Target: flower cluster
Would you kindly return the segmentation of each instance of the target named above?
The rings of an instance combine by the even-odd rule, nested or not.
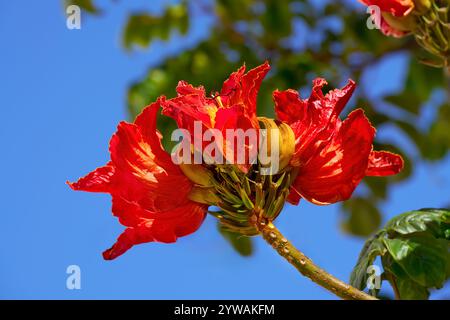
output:
[[[381,16],[377,18],[377,23],[383,34],[394,37],[402,37],[410,34],[414,35],[416,40],[424,49],[437,58],[437,61],[429,61],[428,64],[438,67],[450,67],[450,23],[449,19],[450,3],[448,0],[358,0],[371,8],[378,8],[374,11],[381,11]]]
[[[403,168],[403,161],[400,156],[384,151],[374,151],[372,146],[375,131],[361,109],[353,110],[343,122],[339,117],[355,89],[355,84],[351,79],[343,89],[335,89],[324,95],[322,89],[328,83],[323,79],[315,79],[310,97],[302,100],[296,90],[274,91],[273,96],[277,119],[257,117],[256,110],[257,95],[261,82],[271,67],[266,63],[246,72],[244,65],[226,80],[220,92],[208,98],[203,87],[195,87],[182,81],[177,85],[177,97],[169,100],[162,96],[157,101],[146,107],[133,123],[121,122],[111,140],[109,148],[111,159],[105,166],[98,168],[76,182],[68,184],[75,190],[110,193],[112,197],[112,212],[126,228],[112,247],[103,253],[105,259],[114,259],[136,244],[153,241],[170,243],[197,230],[208,212],[217,217],[223,225],[236,232],[246,235],[255,235],[259,233],[256,223],[273,221],[281,211],[286,201],[297,205],[301,198],[316,204],[323,205],[347,200],[365,176],[386,176],[398,173]],[[157,129],[157,115],[159,111],[175,120],[179,127],[190,133],[192,143],[200,138],[194,129],[195,122],[200,122],[203,130],[214,128],[221,132],[228,129],[257,130],[268,128],[279,130],[279,134],[268,138],[278,137],[280,147],[279,170],[270,175],[262,174],[262,164],[257,161],[236,165],[231,161],[221,165],[205,164],[175,164],[171,155],[162,147],[160,134]],[[222,141],[218,148],[223,153],[229,148],[229,141]],[[244,145],[245,150],[254,150],[255,146],[250,143]],[[205,148],[204,143],[192,150]],[[208,207],[219,209],[215,211],[208,211]]]

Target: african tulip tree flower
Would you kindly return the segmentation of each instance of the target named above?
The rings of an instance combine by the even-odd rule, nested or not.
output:
[[[103,192],[112,194],[112,212],[126,228],[112,247],[103,253],[103,257],[108,260],[113,259],[122,254],[134,245],[139,243],[155,241],[168,243],[176,241],[178,237],[184,236],[196,231],[205,218],[207,207],[189,200],[188,195],[194,185],[172,161],[170,155],[161,147],[160,136],[156,130],[156,116],[160,107],[158,101],[148,107],[138,116],[133,124],[121,122],[116,132],[111,139],[109,148],[111,156],[111,161],[70,185],[71,189],[93,192]]]
[[[355,188],[360,183],[364,176],[385,176],[399,173],[403,166],[403,161],[400,156],[384,151],[373,151],[372,143],[375,135],[375,131],[361,109],[353,110],[345,121],[339,120],[339,115],[349,100],[355,88],[355,84],[351,79],[344,88],[331,91],[324,96],[321,89],[326,83],[325,79],[318,78],[313,81],[313,88],[309,99],[301,99],[297,91],[291,90],[274,92],[275,111],[279,120],[288,123],[294,132],[296,141],[294,154],[289,164],[298,171],[297,175],[291,187],[290,201],[295,204],[302,198],[317,204],[328,204],[349,199]]]
[[[197,230],[208,212],[217,217],[226,229],[245,235],[267,234],[265,229],[280,213],[286,201],[297,203],[302,198],[317,204],[326,204],[347,200],[365,175],[384,176],[399,173],[403,164],[401,157],[390,153],[373,151],[372,147],[375,131],[361,109],[353,111],[344,122],[338,116],[350,98],[355,86],[352,80],[343,89],[331,91],[324,96],[321,89],[327,83],[322,79],[315,79],[310,99],[300,100],[298,92],[291,90],[274,92],[275,108],[279,120],[256,116],[256,97],[262,80],[269,70],[270,66],[266,63],[246,73],[244,66],[226,80],[220,94],[207,98],[204,89],[180,82],[177,88],[178,96],[172,99],[162,97],[142,111],[133,123],[121,122],[110,143],[111,161],[70,185],[71,189],[95,192],[104,192],[112,195],[112,212],[126,228],[114,245],[103,253],[104,259],[114,259],[136,244],[155,241],[170,243]],[[241,166],[232,163],[220,164],[195,164],[189,163],[175,164],[172,156],[163,149],[156,126],[156,117],[160,108],[165,115],[174,118],[180,128],[188,131],[192,145],[209,129],[217,129],[220,133],[227,129],[257,130],[270,129],[265,139],[275,141],[280,153],[278,170],[268,175],[263,173],[264,165],[259,159]],[[246,144],[247,149],[258,149],[259,145]],[[196,121],[201,124],[200,134],[195,131]],[[222,151],[230,146],[226,142],[218,148]],[[217,211],[207,211],[209,206],[218,207]]]

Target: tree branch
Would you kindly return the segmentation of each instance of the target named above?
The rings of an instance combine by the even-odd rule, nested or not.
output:
[[[348,300],[377,300],[377,299],[347,284],[328,273],[313,263],[313,261],[306,256],[292,245],[270,221],[267,225],[264,221],[255,221],[255,225],[258,229],[265,240],[284,258],[297,269],[300,273],[309,278],[314,282],[341,298]]]

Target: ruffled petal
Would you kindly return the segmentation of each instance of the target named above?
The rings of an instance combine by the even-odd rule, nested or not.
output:
[[[242,104],[245,110],[245,114],[256,123],[256,111],[257,95],[261,84],[264,78],[271,68],[267,60],[265,63],[245,73],[245,66],[241,67],[237,72],[235,72],[225,81],[220,95],[223,105],[230,107],[237,104]]]
[[[321,120],[326,122],[333,121],[337,118],[344,108],[351,97],[356,87],[354,80],[349,79],[347,85],[340,89],[335,89],[330,91],[324,96],[322,91],[324,86],[328,84],[326,80],[321,78],[317,78],[313,80],[313,87],[311,95],[307,101],[309,108],[316,107],[314,108],[320,111],[316,112],[315,113],[322,118]]]
[[[109,249],[104,252],[103,256],[105,260],[111,260],[116,258],[124,253],[133,246],[139,244],[147,242],[155,242],[172,243],[176,241],[178,237],[185,236],[194,232],[200,227],[206,215],[207,206],[191,202],[167,212],[161,212],[156,215],[143,209],[136,204],[117,197],[113,203],[114,214],[120,218],[128,227],[118,238],[115,244]]]
[[[356,83],[351,79],[349,79],[347,84],[343,88],[339,89],[335,89],[328,92],[324,97],[327,108],[330,109],[331,113],[337,116],[341,113],[350,99],[353,94],[356,87]]]
[[[273,96],[275,103],[275,110],[278,120],[288,123],[311,121],[315,123],[321,122],[325,125],[327,122],[334,121],[344,108],[350,99],[356,87],[355,82],[349,78],[347,85],[340,89],[336,89],[329,92],[324,96],[322,90],[327,83],[325,79],[319,78],[313,80],[313,88],[309,98],[302,100],[297,91],[291,89],[284,91],[274,91]]]
[[[176,89],[178,96],[182,96],[191,94],[195,94],[201,97],[206,97],[205,90],[203,86],[195,87],[185,81],[179,81],[177,86]]]
[[[369,157],[368,167],[366,171],[366,176],[387,176],[397,174],[403,169],[404,162],[401,156],[390,152],[384,151],[372,151]]]
[[[332,130],[320,132],[323,136],[318,141],[312,140],[312,144],[303,149],[308,151],[299,153],[299,160],[301,164],[298,175],[292,186],[305,199],[316,204],[328,204],[348,199],[364,176],[367,168],[369,155],[372,149],[372,142],[374,137],[375,131],[361,109],[352,112],[346,120],[342,124],[338,122]],[[329,140],[324,136],[327,134],[329,135]]]

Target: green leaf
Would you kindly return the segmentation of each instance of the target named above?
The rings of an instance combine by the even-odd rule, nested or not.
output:
[[[253,251],[253,246],[252,239],[249,237],[238,234],[227,230],[219,223],[218,222],[218,227],[220,232],[224,237],[240,255],[244,256],[248,256],[252,255]]]
[[[384,238],[383,241],[392,258],[401,266],[410,279],[425,287],[429,288],[433,287],[438,288],[442,287],[445,280],[449,261],[450,263],[447,240],[437,239],[429,235],[422,235],[404,239],[392,239]]]
[[[445,231],[450,229],[450,211],[443,209],[420,209],[422,210],[413,211],[402,214],[392,219],[386,224],[385,229],[390,233],[395,232],[404,235],[420,232],[427,232],[438,238],[446,238]]]
[[[404,300],[424,300],[429,298],[429,292],[427,288],[410,279],[401,266],[396,263],[391,257],[382,258],[385,271],[385,276],[392,286],[398,298]]]
[[[368,278],[367,269],[377,257],[381,257],[384,273],[384,279],[390,282],[398,296],[402,299],[427,299],[431,288],[441,288],[450,276],[450,226],[450,210],[444,209],[422,209],[405,213],[391,219],[374,237],[367,241],[361,252],[357,263],[352,272],[350,281],[353,286],[363,290]]]
[[[408,278],[397,278],[396,282],[397,288],[399,292],[400,298],[403,300],[425,300],[429,298],[429,292],[427,288],[418,284],[414,281]]]
[[[350,278],[350,284],[355,287],[361,290],[365,289],[369,275],[367,271],[368,267],[373,264],[377,256],[382,256],[386,250],[380,238],[383,235],[380,233],[371,238],[372,239],[367,240],[359,256],[357,263],[352,272]]]

